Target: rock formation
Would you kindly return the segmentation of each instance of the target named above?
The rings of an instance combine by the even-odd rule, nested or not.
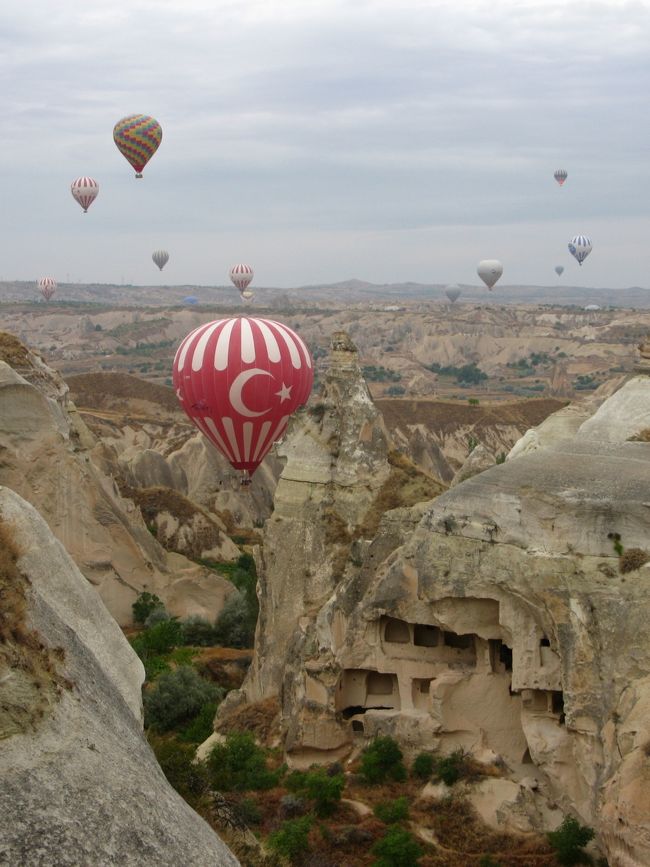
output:
[[[35,509],[6,487],[0,487],[0,596],[3,600],[0,615],[0,805],[0,864],[19,867],[102,865],[219,865],[235,867],[238,863],[215,833],[169,786],[142,734],[141,684],[143,679],[142,666],[109,613]]]
[[[17,492],[36,507],[120,623],[131,623],[131,605],[138,593],[146,589],[157,594],[174,614],[181,616],[195,614],[214,619],[222,606],[224,597],[232,588],[228,581],[178,555],[171,558],[149,532],[138,507],[130,500],[122,497],[112,476],[110,462],[106,461],[100,466],[93,461],[96,443],[80,416],[68,403],[66,386],[59,376],[11,335],[0,333],[0,483]]]
[[[385,512],[377,531],[364,528],[364,515],[388,471],[388,447],[379,417],[361,388],[352,353],[340,351],[329,370],[324,399],[296,424],[284,447],[287,463],[277,489],[275,513],[266,527],[256,658],[239,700],[279,695],[288,759],[299,765],[345,757],[376,734],[393,734],[407,750],[465,748],[484,761],[501,757],[516,784],[534,776],[534,785],[507,792],[503,806],[488,813],[505,815],[508,803],[518,802],[519,827],[542,827],[553,818],[553,802],[595,827],[612,867],[638,867],[650,863],[650,807],[647,794],[649,745],[650,623],[646,612],[650,570],[641,557],[620,561],[615,546],[647,552],[650,499],[650,443],[626,441],[650,425],[650,377],[633,379],[600,406],[593,418],[569,429],[576,434],[476,475],[429,503]]]

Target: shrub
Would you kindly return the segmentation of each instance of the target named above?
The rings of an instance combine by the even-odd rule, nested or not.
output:
[[[282,771],[271,772],[267,768],[265,751],[255,743],[253,735],[248,732],[229,732],[225,743],[215,745],[208,757],[208,765],[212,786],[219,791],[244,791],[269,789],[277,784]]]
[[[420,779],[427,780],[431,778],[433,772],[434,762],[434,758],[431,753],[421,752],[415,759],[412,766],[412,774]]]
[[[306,797],[314,802],[314,809],[318,817],[331,816],[335,812],[345,785],[345,778],[342,773],[331,775],[323,768],[314,768],[307,772],[293,772],[285,782],[289,789]]]
[[[555,851],[558,862],[562,865],[591,864],[591,858],[583,849],[591,840],[594,836],[594,831],[590,828],[582,825],[573,817],[567,816],[557,830],[547,834],[548,841]]]
[[[500,863],[496,861],[489,855],[486,855],[480,858],[479,867],[501,867]]]
[[[498,465],[505,463],[506,459],[506,453],[504,452],[500,452],[496,457],[495,463]]]
[[[182,638],[183,644],[193,646],[211,646],[216,643],[214,626],[205,619],[198,616],[192,616],[181,622],[182,630]]]
[[[293,863],[309,850],[308,835],[313,821],[310,816],[302,817],[285,821],[279,829],[271,834],[268,839],[269,848],[275,853],[288,859]]]
[[[206,740],[214,732],[214,720],[219,702],[217,701],[208,701],[202,706],[197,715],[181,732],[179,736],[180,740],[187,743],[199,744]],[[223,697],[224,691],[216,687],[221,693],[219,700]]]
[[[214,640],[223,646],[239,648],[253,647],[255,629],[257,618],[257,611],[253,610],[247,596],[239,591],[235,591],[228,597],[214,627]]]
[[[407,775],[405,766],[402,761],[403,755],[397,743],[390,736],[378,737],[362,752],[360,774],[367,783],[374,784],[381,783],[388,779],[399,781],[405,780]]]
[[[168,653],[181,642],[181,624],[173,618],[157,624],[146,630],[132,640],[132,646],[143,661],[148,656],[159,655]]]
[[[139,594],[136,600],[132,605],[133,619],[135,623],[144,624],[147,618],[155,608],[163,605],[162,600],[156,595],[145,591]]]
[[[403,796],[392,801],[382,802],[376,805],[374,809],[374,814],[383,822],[388,825],[400,822],[408,818],[409,809],[408,808],[408,802],[407,797]]]
[[[454,785],[459,779],[465,775],[467,758],[461,747],[448,756],[439,758],[435,763],[434,770],[435,777],[443,782],[448,786]]]
[[[195,750],[193,746],[183,745],[174,740],[153,737],[149,740],[162,770],[170,784],[185,800],[194,805],[197,801],[208,789],[209,782],[207,770],[205,763],[195,761]]]
[[[262,820],[262,812],[253,798],[245,798],[233,805],[233,809],[238,818],[248,826],[255,826],[260,824]]]
[[[640,568],[646,563],[650,561],[650,554],[645,550],[638,548],[629,548],[619,555],[619,571],[622,573],[627,573]]]
[[[279,816],[283,819],[293,818],[304,815],[307,811],[307,805],[305,799],[299,795],[290,793],[281,798],[279,806]]]
[[[150,628],[160,623],[171,619],[171,615],[167,611],[163,604],[154,607],[147,617],[144,623],[146,628]]]
[[[396,825],[388,829],[387,833],[372,848],[372,853],[378,857],[373,863],[373,867],[416,867],[422,854],[422,850],[410,833]]]
[[[149,690],[145,691],[143,698],[146,726],[151,726],[160,731],[166,731],[198,714],[206,703],[215,703],[224,693],[216,686],[202,679],[193,668],[186,666],[161,675]]]

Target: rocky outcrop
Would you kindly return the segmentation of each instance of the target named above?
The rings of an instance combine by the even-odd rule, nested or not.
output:
[[[450,484],[450,488],[488,469],[494,465],[496,461],[495,457],[486,447],[479,443],[471,452],[461,467],[454,476]]]
[[[139,509],[131,500],[122,497],[111,475],[111,464],[106,460],[102,468],[93,461],[94,440],[77,412],[68,412],[67,389],[56,373],[9,335],[0,335],[0,351],[25,373],[24,377],[6,362],[0,360],[0,483],[17,492],[36,507],[120,623],[131,623],[131,604],[143,589],[156,593],[176,616],[196,613],[214,620],[231,585],[208,570],[185,560],[182,579],[176,573],[178,563],[171,565],[167,554],[147,529]],[[189,611],[177,592],[178,581],[194,583],[196,591]]]
[[[0,527],[3,533],[3,557],[0,568],[3,604],[0,664],[0,864],[36,867],[47,864],[75,867],[97,864],[146,865],[212,864],[236,867],[237,861],[210,828],[169,786],[144,738],[140,689],[143,678],[143,667],[107,610],[33,507],[3,486],[0,490]]]

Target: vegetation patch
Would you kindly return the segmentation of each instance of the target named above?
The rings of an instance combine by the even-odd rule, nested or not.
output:
[[[72,399],[77,406],[88,409],[108,408],[117,406],[129,411],[131,401],[135,399],[142,400],[155,404],[171,412],[183,414],[173,389],[128,374],[104,372],[74,375],[66,377]]]
[[[640,548],[630,548],[623,551],[619,557],[619,571],[624,574],[638,569],[650,561],[650,553]]]
[[[62,648],[49,648],[42,642],[38,632],[27,625],[27,589],[30,582],[17,566],[20,552],[12,526],[0,519],[0,680],[2,687],[0,694],[0,740],[33,729],[56,701],[63,687],[70,689],[72,685],[60,672],[60,664],[65,656]]]
[[[8,332],[0,331],[0,360],[5,362],[18,371],[34,368],[30,356],[30,352],[24,344],[17,338]]]
[[[247,732],[253,733],[260,743],[268,743],[276,732],[279,713],[280,709],[277,697],[271,697],[258,702],[242,705],[236,708],[224,718],[218,721],[216,727],[217,731],[224,733],[232,731]]]

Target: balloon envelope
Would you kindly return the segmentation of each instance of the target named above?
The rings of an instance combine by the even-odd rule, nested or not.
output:
[[[46,301],[49,301],[54,294],[57,288],[57,284],[55,279],[51,277],[42,277],[37,282],[37,287]]]
[[[115,124],[113,132],[114,142],[119,150],[136,171],[136,178],[142,177],[142,172],[145,166],[157,150],[162,140],[162,129],[157,121],[152,117],[140,114],[134,114],[123,118]]]
[[[241,263],[233,266],[230,270],[229,275],[232,282],[241,292],[247,288],[252,281],[254,274],[252,267],[246,264]]]
[[[96,180],[85,175],[74,180],[71,185],[71,192],[74,198],[80,205],[85,213],[99,193],[99,186]]]
[[[183,303],[191,305],[196,305],[198,302],[198,298],[195,296],[187,296],[183,299]]]
[[[503,267],[500,261],[496,260],[483,260],[478,264],[477,271],[478,275],[490,290],[491,290],[503,273]]]
[[[558,276],[561,276],[564,270],[564,266],[560,265],[556,266],[555,266],[554,270]]]
[[[460,296],[461,295],[461,291],[459,287],[455,285],[451,285],[446,288],[445,293],[446,296],[451,303],[455,303]]]
[[[579,235],[574,237],[569,243],[568,246],[569,251],[579,263],[580,266],[590,253],[592,249],[592,243],[588,237]]]
[[[212,322],[200,326],[189,334],[180,344],[173,362],[173,384],[182,408],[197,427],[236,469],[253,473],[276,440],[281,437],[293,412],[308,400],[313,381],[313,367],[310,353],[301,338],[286,326],[273,320],[236,317]]]
[[[250,290],[243,290],[240,294],[242,299],[245,301],[249,301],[255,298],[254,293]]]
[[[567,170],[562,169],[557,169],[554,173],[554,177],[558,184],[562,186],[566,180],[568,176]]]
[[[152,255],[152,259],[161,271],[169,259],[169,253],[165,250],[156,250]]]

